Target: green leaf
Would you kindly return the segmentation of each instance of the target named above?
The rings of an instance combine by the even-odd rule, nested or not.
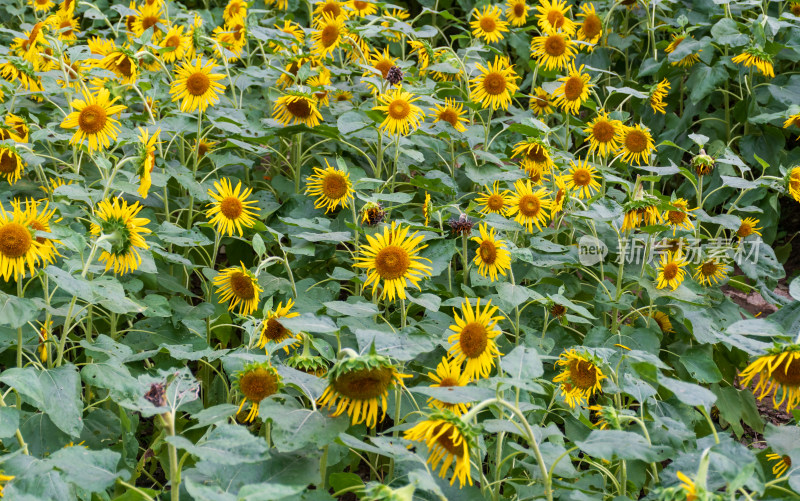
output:
[[[256,462],[267,458],[267,447],[264,441],[256,439],[245,427],[223,424],[210,432],[207,437],[200,440],[196,445],[184,437],[179,435],[167,437],[167,441],[178,447],[203,460],[225,465],[234,465],[242,463]]]
[[[713,92],[716,87],[728,78],[728,73],[723,64],[719,62],[712,67],[699,64],[694,65],[691,75],[687,81],[686,88],[690,90],[689,97],[692,103],[696,104]],[[678,46],[681,47],[688,41],[684,41]]]
[[[20,417],[20,412],[18,409],[11,407],[0,407],[0,439],[13,436],[19,427]]]
[[[544,373],[543,364],[536,349],[524,346],[517,346],[510,352],[501,358],[500,364],[503,371],[510,377],[522,380],[531,380],[541,377]]]
[[[709,390],[701,386],[660,375],[658,377],[659,383],[674,394],[677,399],[687,405],[693,406],[703,406],[708,410],[712,404],[716,401],[716,395]]]
[[[341,315],[353,317],[369,317],[377,315],[379,312],[377,305],[362,300],[358,302],[342,301],[332,301],[323,303],[326,308],[331,312],[337,313]]]
[[[450,404],[476,402],[496,397],[496,392],[490,388],[480,387],[470,385],[468,386],[461,386],[439,387],[419,386],[408,388],[413,393],[417,393],[432,397],[440,401]]]
[[[714,360],[712,347],[709,345],[695,346],[688,349],[680,356],[679,360],[689,372],[694,380],[701,383],[714,383],[722,380],[722,374],[718,368]]]
[[[354,333],[358,341],[359,348],[362,352],[366,352],[374,342],[375,348],[378,353],[402,361],[412,360],[420,354],[429,352],[433,350],[436,342],[434,338],[428,335],[412,334],[410,329],[398,332],[368,329],[355,329]]]
[[[710,31],[713,39],[721,45],[728,46],[739,46],[746,45],[749,40],[748,36],[739,32],[737,23],[732,19],[724,17],[713,26]]]
[[[55,453],[47,460],[63,472],[66,480],[83,489],[93,492],[103,492],[114,484],[117,478],[122,477],[123,473],[116,470],[120,458],[120,454],[111,450],[104,450],[96,451],[87,449],[81,446],[65,447]]]
[[[416,304],[430,311],[435,312],[439,311],[441,304],[441,298],[435,294],[423,293],[425,294],[420,294],[416,297],[410,294],[406,294],[409,302]]]
[[[38,376],[42,391],[42,410],[46,412],[56,426],[71,436],[78,437],[83,429],[81,391],[80,378],[77,368],[70,363],[54,369],[41,371]]]
[[[613,459],[640,460],[650,462],[666,459],[671,451],[668,447],[655,445],[651,446],[644,437],[636,433],[617,430],[593,430],[584,441],[575,441],[575,445],[587,454],[593,457],[609,461]]]
[[[328,316],[318,316],[308,313],[304,313],[297,317],[281,319],[281,324],[288,329],[295,332],[326,333],[332,333],[340,330]]]
[[[0,326],[7,326],[16,329],[25,326],[27,323],[36,319],[41,310],[34,301],[0,292]]]
[[[37,371],[31,367],[15,368],[8,369],[0,375],[0,382],[1,382],[11,387],[23,396],[29,399],[31,403],[40,406],[44,397],[43,389],[38,377]]]
[[[289,452],[308,447],[319,448],[334,441],[339,434],[347,430],[350,421],[347,416],[331,417],[326,413],[303,408],[295,399],[288,399],[283,403],[273,400],[264,401],[259,408],[259,415],[262,419],[271,420],[273,424],[272,437],[275,447],[282,452]]]

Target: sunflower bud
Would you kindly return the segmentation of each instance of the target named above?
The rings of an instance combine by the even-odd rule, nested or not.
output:
[[[710,175],[712,173],[715,166],[715,162],[714,158],[706,154],[705,150],[702,148],[697,156],[693,157],[692,162],[692,166],[698,176],[706,175]]]
[[[411,484],[401,488],[393,489],[385,485],[374,482],[370,482],[366,487],[362,501],[412,501],[414,498],[415,485]]]
[[[362,223],[371,226],[375,226],[380,223],[383,222],[386,215],[386,212],[380,203],[368,202],[362,210]]]

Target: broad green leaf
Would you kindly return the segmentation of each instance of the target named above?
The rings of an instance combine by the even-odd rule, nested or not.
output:
[[[41,310],[33,300],[10,295],[0,292],[0,326],[8,326],[15,329],[25,326],[27,323],[36,319]]]
[[[703,406],[708,410],[715,401],[717,397],[709,390],[701,386],[660,375],[658,376],[658,382],[674,394],[676,398],[685,404],[692,406]]]
[[[79,436],[83,428],[81,391],[80,378],[77,368],[70,363],[54,369],[40,371],[38,377],[42,391],[42,410],[47,413],[55,425],[68,434],[75,437]]]
[[[543,364],[536,349],[524,346],[517,346],[510,352],[501,358],[500,364],[503,371],[510,377],[521,380],[526,379],[535,379],[541,377],[544,373]]]
[[[186,451],[202,460],[228,465],[261,461],[267,457],[267,447],[264,441],[258,440],[244,427],[227,424],[223,424],[213,430],[196,444],[194,444],[186,438],[178,435],[169,437],[166,440],[181,449]]]
[[[344,432],[349,426],[349,417],[343,416],[333,418],[324,412],[304,408],[295,399],[288,399],[283,403],[273,400],[266,400],[259,408],[259,416],[265,420],[269,419],[273,422],[272,438],[277,449],[282,452],[290,452],[308,447],[319,448],[335,440],[339,433]]]
[[[585,440],[575,441],[575,445],[579,447],[585,453],[593,457],[609,461],[613,459],[637,459],[649,462],[662,460],[668,458],[671,451],[669,447],[649,444],[643,436],[637,433],[617,430],[593,430]]]
[[[120,453],[109,450],[94,451],[78,445],[61,449],[55,453],[47,460],[64,473],[65,480],[91,492],[103,492],[115,483],[117,478],[124,476],[124,472],[118,472],[117,467],[120,457]]]

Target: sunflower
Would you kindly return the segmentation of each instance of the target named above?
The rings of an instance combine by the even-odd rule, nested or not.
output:
[[[553,201],[549,198],[550,194],[545,188],[538,188],[534,193],[530,180],[517,180],[515,183],[515,192],[512,196],[511,205],[506,215],[511,216],[516,214],[515,221],[525,226],[528,232],[532,232],[533,225],[536,225],[537,229],[541,230],[543,225],[547,224],[549,217],[547,212],[552,206]]]
[[[243,398],[237,411],[237,415],[241,413],[246,404],[250,402],[250,409],[243,422],[253,422],[258,415],[260,402],[266,398],[278,392],[283,385],[281,377],[275,368],[268,362],[257,363],[249,364],[236,374],[235,388],[242,394]]]
[[[789,9],[792,14],[797,17],[800,17],[800,1],[792,1],[790,4],[790,9]]]
[[[589,149],[590,153],[598,152],[602,156],[615,153],[619,148],[622,138],[622,134],[624,130],[624,125],[618,120],[610,119],[606,113],[600,110],[597,115],[588,125],[584,132],[589,135],[586,140],[590,142]]]
[[[576,54],[575,42],[565,33],[561,32],[546,32],[542,35],[533,37],[531,41],[531,55],[537,59],[537,64],[547,70],[556,69],[563,70],[569,67],[573,60]]]
[[[36,266],[43,266],[53,262],[55,250],[51,243],[45,239],[34,237],[35,229],[33,224],[36,211],[32,213],[29,206],[27,210],[22,210],[20,204],[12,204],[12,211],[7,212],[0,202],[0,274],[6,282],[13,276],[14,280],[18,280],[25,275],[26,265],[32,276]]]
[[[519,89],[516,83],[518,76],[507,58],[496,56],[493,63],[483,66],[480,62],[476,66],[481,73],[471,80],[471,94],[470,99],[474,102],[480,102],[483,108],[491,108],[495,110],[501,107],[506,110],[511,102],[513,94]]]
[[[306,83],[314,91],[313,95],[317,102],[318,107],[327,106],[330,104],[329,97],[329,92],[327,87],[331,86],[331,82],[330,71],[323,67],[320,72],[320,73],[309,78]]]
[[[16,476],[7,475],[3,474],[1,469],[0,472],[0,482],[3,482],[4,484],[0,486],[0,497],[4,496],[3,495],[3,491],[6,486],[5,483],[12,481],[15,477]]]
[[[33,7],[35,12],[48,12],[51,8],[55,6],[55,2],[51,0],[28,0],[28,4]]]
[[[539,171],[540,173],[549,174],[551,170],[555,165],[551,156],[549,146],[540,139],[533,137],[516,143],[512,152],[512,159],[521,155],[521,168],[530,174],[531,171]]]
[[[317,30],[313,32],[312,39],[314,42],[313,53],[319,57],[324,57],[333,52],[341,43],[346,33],[343,17],[337,17],[326,13],[322,17],[317,19],[316,24]]]
[[[772,78],[775,76],[774,69],[772,62],[772,56],[764,51],[760,48],[755,46],[749,46],[742,53],[732,58],[732,62],[738,64],[743,64],[746,68],[754,67],[758,69],[763,75]]]
[[[383,28],[387,28],[382,32],[390,41],[397,42],[401,42],[403,37],[406,35],[402,31],[390,29],[394,25],[393,21],[398,20],[402,23],[411,16],[408,11],[394,8],[390,11],[384,9],[383,17],[388,18],[394,18],[391,20],[383,21],[381,24]]]
[[[773,453],[769,453],[765,456],[767,460],[775,462],[772,471],[773,475],[777,478],[781,477],[791,468],[792,464],[791,458],[787,455],[781,455]]]
[[[412,103],[419,99],[408,92],[403,91],[401,87],[378,96],[378,101],[383,105],[372,107],[373,110],[384,112],[385,117],[380,126],[383,131],[390,135],[407,135],[418,128],[424,115],[422,109]]]
[[[191,46],[191,38],[188,34],[184,34],[184,26],[176,26],[171,27],[160,44],[161,49],[162,47],[161,56],[162,60],[166,63],[171,63],[177,61],[183,60],[186,56]]]
[[[98,223],[92,223],[90,229],[92,235],[97,236],[103,235],[108,237],[111,244],[110,252],[103,249],[99,261],[104,262],[106,271],[113,268],[115,274],[124,274],[136,270],[141,263],[140,249],[149,249],[143,235],[152,231],[144,226],[150,223],[149,219],[136,217],[143,207],[137,202],[131,205],[119,198],[110,199],[106,198],[99,203],[95,211],[95,218]]]
[[[11,201],[14,212],[24,212],[23,220],[28,221],[25,225],[30,232],[36,242],[41,245],[40,252],[42,266],[55,262],[55,256],[60,255],[54,244],[58,242],[42,236],[35,236],[36,232],[51,233],[51,228],[50,224],[56,209],[49,209],[49,204],[46,200],[40,201],[35,201],[31,199],[26,201],[25,211],[21,207],[22,201]],[[40,211],[40,205],[43,201],[43,205]],[[61,221],[59,217],[55,222]]]
[[[499,308],[491,305],[491,299],[487,302],[486,306],[481,310],[479,298],[474,311],[468,298],[462,304],[463,319],[454,308],[455,325],[451,325],[450,329],[455,332],[449,336],[448,341],[452,346],[447,350],[456,363],[460,364],[465,361],[464,376],[470,379],[487,378],[494,366],[494,357],[501,356],[494,339],[501,334],[501,330],[497,327],[497,322],[503,318],[502,316],[493,316]]]
[[[119,121],[111,117],[126,109],[126,105],[114,104],[118,98],[110,99],[108,90],[101,89],[94,95],[84,92],[83,98],[72,101],[71,106],[75,111],[66,116],[60,126],[67,129],[78,128],[70,140],[73,145],[81,143],[87,139],[89,152],[109,147],[111,140],[115,140],[119,131],[117,126]]]
[[[566,111],[577,115],[580,106],[588,100],[589,95],[589,91],[594,85],[590,83],[591,77],[589,74],[583,73],[584,68],[583,64],[578,70],[573,63],[570,68],[567,76],[559,79],[563,84],[555,90],[553,95],[556,99],[554,103]]]
[[[699,60],[699,56],[693,52],[680,59],[671,63],[672,66],[679,66],[684,68],[688,68],[695,64]],[[673,53],[680,43],[687,39],[687,35],[682,35],[672,34],[672,40],[665,50],[667,54]]]
[[[230,0],[227,4],[223,11],[223,18],[224,22],[229,23],[244,19],[247,15],[247,2],[244,0]]]
[[[349,0],[347,3],[347,8],[353,11],[353,13],[360,17],[364,17],[375,14],[377,11],[377,7],[375,3],[363,0]]]
[[[43,364],[46,363],[49,358],[49,346],[52,342],[50,333],[52,330],[52,321],[41,324],[38,332],[39,340],[39,344],[37,348],[40,360]]]
[[[76,41],[80,32],[79,27],[79,21],[73,17],[73,15],[69,13],[59,11],[47,18],[46,22],[57,34],[59,41],[69,42]]]
[[[196,138],[194,142],[194,147],[197,149],[198,157],[202,158],[214,151],[217,142],[205,139],[201,139],[198,143]]]
[[[242,237],[244,228],[252,228],[255,224],[255,217],[259,209],[255,200],[246,200],[252,192],[252,188],[246,188],[242,190],[242,184],[240,180],[234,190],[232,184],[228,179],[224,178],[219,182],[213,182],[216,193],[209,188],[208,193],[216,202],[208,205],[209,209],[206,212],[206,216],[210,219],[209,223],[216,226],[216,230],[224,235],[231,236],[235,231]]]
[[[115,47],[110,51],[101,59],[96,63],[102,68],[112,72],[116,75],[119,82],[123,84],[131,84],[137,81],[139,73],[139,63],[131,49],[126,46],[124,47]]]
[[[133,10],[137,13],[133,17],[129,27],[130,31],[138,38],[142,36],[147,29],[153,28],[153,33],[152,37],[156,42],[164,36],[160,26],[166,26],[169,24],[167,19],[162,18],[161,4],[153,4],[149,5],[145,2],[141,7]]]
[[[371,226],[375,226],[383,221],[386,216],[386,212],[380,203],[368,202],[362,209],[362,215],[361,219],[362,223]]]
[[[788,173],[786,177],[786,188],[789,195],[793,197],[797,202],[800,202],[800,166],[794,166]]]
[[[739,240],[745,239],[751,235],[757,235],[761,236],[761,228],[757,228],[759,221],[758,219],[751,217],[747,217],[749,218],[742,219],[738,230],[736,230],[736,236],[739,237]]]
[[[419,289],[419,281],[423,278],[431,275],[432,268],[421,263],[430,260],[418,256],[419,251],[423,249],[428,245],[419,246],[424,237],[416,232],[408,237],[409,227],[398,226],[393,220],[391,227],[385,226],[382,234],[375,236],[365,235],[369,245],[361,246],[361,255],[356,258],[358,262],[353,265],[357,268],[366,268],[368,273],[367,279],[364,283],[364,287],[372,284],[373,295],[382,279],[384,288],[382,295],[394,300],[398,296],[401,300],[406,298],[405,287],[410,283]]]
[[[681,250],[674,251],[669,251],[661,254],[660,261],[657,270],[657,288],[662,289],[668,287],[674,291],[683,281],[686,273],[684,269],[688,263],[684,258]]]
[[[24,89],[33,93],[42,91],[41,81],[30,64],[19,58],[10,58],[5,62],[0,65],[0,74],[8,83],[19,83]],[[40,100],[38,97],[32,96],[33,99]]]
[[[800,128],[800,113],[790,115],[784,123],[783,128],[788,128],[792,126],[794,126]],[[798,139],[800,139],[800,136],[798,136]]]
[[[666,105],[663,100],[668,94],[670,87],[670,82],[665,78],[660,82],[652,87],[649,97],[649,102],[655,114],[656,113],[660,113],[665,114]]]
[[[510,253],[507,249],[505,240],[495,239],[495,231],[492,227],[491,231],[487,232],[487,226],[484,222],[479,227],[480,233],[480,237],[473,237],[472,240],[480,245],[472,262],[478,267],[479,274],[484,277],[488,276],[491,281],[496,281],[498,273],[503,276],[506,276],[506,270],[510,269],[511,265]]]
[[[4,124],[7,128],[0,128],[0,140],[12,139],[14,141],[22,143],[27,143],[29,140],[29,128],[24,119],[9,112],[4,119]]]
[[[84,69],[81,61],[70,61],[68,58],[64,57],[64,70],[58,78],[56,83],[62,88],[65,89],[69,88],[75,91],[79,91],[82,87]]]
[[[487,43],[493,43],[504,39],[503,33],[508,31],[508,22],[501,20],[502,13],[500,7],[493,5],[483,7],[483,11],[476,9],[473,13],[473,19],[470,23],[473,35]]]
[[[409,40],[408,43],[411,48],[409,55],[415,54],[418,59],[418,66],[419,70],[425,70],[429,65],[434,51],[428,42],[423,40]]]
[[[479,194],[475,201],[483,206],[479,212],[485,214],[494,213],[502,215],[506,215],[509,206],[511,205],[512,201],[509,190],[500,191],[499,186],[499,182],[495,181],[491,189],[487,186],[484,187],[487,192]]]
[[[403,379],[411,376],[399,373],[388,357],[377,354],[372,351],[366,355],[345,357],[337,362],[328,372],[328,385],[318,402],[321,407],[336,407],[333,417],[346,413],[351,417],[351,423],[355,425],[364,422],[368,428],[372,428],[385,417],[388,390],[396,386],[403,386]],[[383,413],[378,420],[379,409]]]
[[[292,92],[280,97],[275,101],[272,114],[275,119],[284,126],[302,124],[310,128],[312,128],[320,124],[322,120],[322,116],[317,107],[317,101],[315,97],[296,92]]]
[[[263,290],[259,285],[257,277],[247,269],[240,263],[241,268],[233,267],[228,268],[219,273],[214,279],[213,283],[217,288],[217,292],[219,296],[219,303],[223,303],[229,301],[228,310],[233,311],[238,306],[240,315],[249,315],[257,309],[260,298],[260,294]]]
[[[307,183],[306,194],[319,198],[315,199],[315,208],[326,208],[326,213],[336,210],[339,205],[345,207],[353,197],[354,191],[349,177],[349,173],[331,167],[326,158],[326,169],[314,168],[315,174],[308,178]]]
[[[453,360],[442,356],[442,360],[437,366],[436,373],[428,372],[428,376],[435,382],[429,386],[444,388],[467,386],[470,380],[462,373],[461,364]],[[446,409],[458,415],[466,413],[470,403],[449,403],[438,400],[431,396],[427,402],[429,406],[439,409]]]
[[[299,46],[303,45],[305,38],[305,34],[302,27],[298,24],[288,20],[284,20],[283,25],[284,26],[274,25],[274,28],[282,32],[287,36],[280,37],[276,42],[270,41],[268,44],[270,48],[278,52],[286,52],[295,53],[299,52]]]
[[[771,394],[773,403],[775,409],[779,409],[786,403],[785,411],[789,413],[800,404],[800,344],[790,344],[788,345],[778,345],[767,350],[767,353],[759,357],[748,365],[744,371],[740,373],[742,387],[748,387],[755,377],[759,376],[753,391],[759,400]]]
[[[264,349],[268,343],[278,344],[295,336],[291,331],[282,325],[278,319],[283,318],[291,319],[299,316],[299,312],[290,312],[295,302],[290,298],[284,307],[280,302],[274,310],[270,309],[267,313],[267,318],[262,322],[260,334],[257,346]],[[287,354],[289,350],[286,345],[284,349]]]
[[[550,33],[560,30],[571,36],[574,34],[576,27],[575,23],[567,17],[572,6],[567,6],[567,1],[552,0],[552,2],[548,0],[541,0],[541,4],[535,8],[539,13],[537,16],[537,24],[543,32]]]
[[[568,194],[563,178],[560,176],[553,176],[553,180],[556,188],[555,193],[553,204],[551,211],[551,215],[553,216],[557,213],[562,211]]]
[[[506,18],[510,21],[512,26],[524,26],[528,19],[528,11],[530,8],[524,0],[506,0]]]
[[[670,319],[668,315],[660,311],[654,311],[650,314],[643,315],[653,319],[659,328],[662,334],[666,334],[673,333],[674,329]]]
[[[694,225],[691,219],[692,215],[691,212],[697,209],[688,209],[688,201],[682,198],[677,199],[669,202],[675,209],[666,211],[662,219],[665,221],[668,226],[673,226],[673,237],[679,228],[689,231],[694,230]]]
[[[464,113],[464,108],[462,104],[458,103],[452,98],[445,98],[445,105],[443,106],[437,103],[435,104],[435,108],[430,108],[430,110],[433,114],[435,116],[434,123],[441,121],[449,123],[456,131],[464,133],[467,130],[464,123],[468,123],[468,120],[462,116]]]
[[[345,19],[349,17],[349,13],[345,8],[345,2],[340,2],[337,0],[322,0],[315,2],[313,13],[313,15],[319,18],[326,16],[331,16],[335,18],[341,18]]]
[[[624,126],[621,135],[621,160],[629,164],[634,164],[641,165],[648,162],[651,154],[656,151],[654,142],[649,129],[639,124],[632,127]]]
[[[591,3],[580,5],[580,12],[576,17],[583,18],[579,25],[576,35],[577,40],[585,42],[590,45],[579,44],[579,48],[586,48],[587,51],[593,51],[595,46],[599,41],[603,32],[602,30],[603,26],[602,21],[595,11],[595,6]]]
[[[140,127],[139,128],[138,161],[137,159],[140,184],[138,191],[139,195],[146,200],[148,191],[152,183],[151,174],[155,166],[155,146],[159,143],[158,138],[160,134],[160,128],[150,138],[150,132]]]
[[[562,177],[568,190],[572,191],[571,195],[576,195],[582,199],[590,198],[596,192],[600,190],[601,186],[596,179],[597,169],[586,161],[578,160],[578,162],[570,161],[570,171]]]
[[[587,354],[578,353],[574,348],[561,354],[555,365],[562,367],[562,372],[553,379],[553,383],[561,383],[560,390],[568,405],[572,408],[583,404],[596,393],[601,392],[601,381],[607,378],[595,360]]]
[[[230,23],[226,22],[224,26],[215,28],[212,32],[212,38],[217,42],[214,46],[214,51],[217,56],[231,62],[237,61],[242,54],[244,48],[247,42],[247,29],[242,19],[237,19]]]
[[[396,59],[391,57],[388,46],[383,51],[377,50],[372,54],[366,54],[368,61],[364,63],[369,65],[375,70],[373,71],[366,70],[364,74],[366,77],[374,74],[379,73],[383,79],[386,79],[390,69],[396,65]]]
[[[466,484],[472,485],[472,479],[470,473],[470,450],[477,446],[475,438],[478,432],[463,421],[455,413],[444,410],[440,410],[431,414],[429,418],[420,422],[404,432],[404,438],[408,440],[425,442],[429,453],[428,462],[434,470],[442,462],[442,466],[439,472],[439,477],[444,478],[451,465],[454,464],[450,486],[458,479],[461,489]]]
[[[551,113],[553,110],[553,100],[551,95],[541,87],[537,87],[529,101],[529,108],[538,116],[542,116]]]
[[[26,164],[14,146],[7,145],[9,146],[0,145],[0,178],[5,178],[10,185],[12,185],[20,180]]]
[[[46,185],[39,186],[41,190],[48,194],[53,194],[58,187],[66,185],[71,185],[75,182],[71,180],[65,182],[63,178],[59,177],[55,178],[48,178]]]
[[[198,109],[203,113],[208,106],[214,106],[219,100],[219,93],[225,91],[225,86],[217,82],[223,79],[224,75],[211,72],[216,68],[215,60],[210,60],[204,66],[199,56],[194,63],[187,61],[182,63],[181,67],[175,71],[175,78],[171,85],[170,92],[173,102],[182,99],[180,110],[191,113]]]
[[[729,270],[728,266],[724,263],[715,258],[710,258],[701,263],[695,270],[694,278],[699,283],[706,286],[717,285],[719,282],[724,281]]]

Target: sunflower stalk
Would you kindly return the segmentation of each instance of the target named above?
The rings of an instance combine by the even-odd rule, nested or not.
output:
[[[198,110],[197,124],[196,143],[194,150],[194,158],[192,174],[192,179],[196,180],[196,177],[199,165],[199,151],[202,134],[202,117],[203,113],[202,110]],[[194,196],[189,196],[189,207],[187,215],[187,229],[191,229],[192,227],[194,212],[193,214]]]
[[[302,154],[302,133],[297,133],[292,140],[292,152],[291,156],[292,166],[294,173],[294,185],[296,194],[300,194],[300,184],[302,160],[301,156]]]

